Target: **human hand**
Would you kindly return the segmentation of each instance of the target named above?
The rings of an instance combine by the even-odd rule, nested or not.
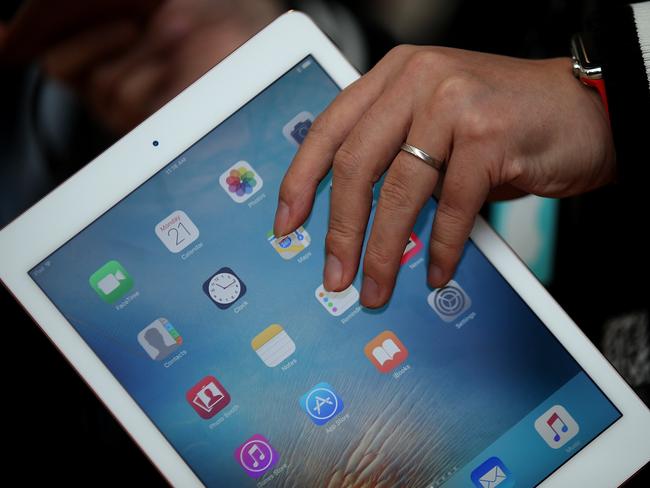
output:
[[[42,59],[46,73],[71,87],[80,94],[100,120],[110,129],[119,134],[129,130],[176,95],[282,12],[277,0],[164,0],[143,26],[139,20],[126,18],[95,27],[51,47]]]
[[[402,46],[393,49],[369,72],[344,90],[316,120],[282,181],[274,225],[274,235],[286,235],[303,223],[311,212],[317,185],[332,167],[333,174],[324,277],[324,288],[338,292],[348,287],[356,276],[371,208],[373,185],[386,173],[363,262],[362,305],[375,308],[384,305],[391,296],[404,249],[419,212],[438,186],[440,195],[430,239],[428,281],[431,287],[442,287],[452,277],[479,210],[487,198],[506,198],[530,193],[557,198],[582,193],[611,181],[615,174],[615,157],[608,118],[597,93],[573,78],[571,61],[567,58],[533,61],[445,48]],[[399,148],[405,140],[446,164],[442,173]]]

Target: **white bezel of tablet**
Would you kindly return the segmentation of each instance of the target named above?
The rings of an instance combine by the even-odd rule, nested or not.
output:
[[[358,73],[308,17],[298,12],[289,12],[276,20],[156,113],[0,232],[0,278],[171,484],[179,486],[201,485],[201,481],[27,273],[33,267],[96,219],[303,59],[311,54],[339,86],[345,87],[358,78]],[[621,418],[565,464],[543,483],[543,487],[588,486],[613,486],[623,482],[650,459],[650,412],[606,360],[502,240],[479,218],[471,236],[478,247],[623,414]],[[157,148],[151,143],[159,140]]]

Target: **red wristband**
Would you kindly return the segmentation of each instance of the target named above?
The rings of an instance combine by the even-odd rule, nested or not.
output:
[[[607,97],[604,79],[591,79],[584,77],[580,80],[586,85],[595,88],[598,92],[600,96],[608,117],[609,118],[608,102]]]

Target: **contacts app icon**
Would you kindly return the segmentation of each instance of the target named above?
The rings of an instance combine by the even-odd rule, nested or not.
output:
[[[146,327],[138,334],[137,339],[139,343],[152,360],[161,361],[173,353],[183,342],[182,338],[178,332],[170,322],[164,318],[158,318]]]

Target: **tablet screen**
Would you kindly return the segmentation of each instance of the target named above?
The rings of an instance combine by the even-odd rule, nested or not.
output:
[[[315,118],[341,90],[310,55],[29,272],[32,277],[205,484],[215,486],[514,486],[529,486],[540,482],[619,418],[620,413],[473,244],[468,242],[458,272],[446,288],[433,290],[426,286],[427,241],[435,207],[433,199],[422,211],[404,253],[395,293],[389,305],[376,312],[359,306],[359,277],[347,291],[331,294],[322,289],[323,245],[327,226],[330,180],[322,181],[310,219],[293,234],[278,240],[270,232],[281,178]]]

